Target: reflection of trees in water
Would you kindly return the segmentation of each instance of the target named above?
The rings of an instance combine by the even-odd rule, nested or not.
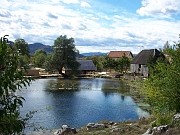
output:
[[[105,92],[114,92],[112,93],[116,92],[123,93],[121,94],[128,93],[130,91],[130,87],[131,86],[127,85],[128,84],[124,82],[119,80],[111,80],[113,81],[108,81],[104,83],[103,83],[102,87],[102,91]]]
[[[81,82],[77,80],[63,79],[52,79],[54,80],[49,80],[49,81],[46,85],[46,90],[78,90],[80,83]]]
[[[93,80],[95,79],[51,79],[53,80],[49,80],[46,85],[45,88],[47,90],[85,90],[89,89],[91,90],[93,86],[93,85],[97,82]]]
[[[107,91],[103,91],[104,96],[107,97],[111,96],[116,92],[114,91],[115,92]],[[119,93],[120,96],[118,97],[120,97],[122,101],[124,101],[126,97],[123,95],[122,95]]]
[[[124,95],[125,94],[130,92],[130,86],[126,83],[122,81],[118,80],[108,79],[99,79],[95,78],[97,79],[54,79],[50,80],[46,83],[45,88],[47,90],[102,90],[102,91],[106,97],[107,96],[111,93],[117,93],[117,92]],[[122,101],[124,98],[125,97],[122,97]]]
[[[102,86],[102,90],[104,94],[106,97],[109,96],[114,93],[119,93],[122,101],[126,100],[125,99],[125,96],[123,96],[127,94],[128,93],[129,95],[130,90],[130,86],[126,83],[122,81],[118,80],[109,80],[105,82],[104,82]]]

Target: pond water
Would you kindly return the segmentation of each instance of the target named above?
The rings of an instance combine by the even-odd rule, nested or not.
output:
[[[37,79],[32,82],[30,86],[21,90],[21,91],[17,93],[25,98],[24,106],[21,109],[22,116],[23,115],[30,111],[37,111],[30,120],[29,123],[31,126],[40,127],[47,129],[51,129],[60,128],[64,123],[72,127],[79,128],[85,125],[90,122],[97,122],[105,120],[111,121],[115,121],[134,120],[140,117],[144,117],[148,116],[148,113],[140,109],[134,101],[130,96],[123,96],[122,92],[123,93],[130,89],[127,85],[123,83],[118,80],[98,78],[88,79],[84,79],[66,80],[60,79],[53,78],[49,79]]]

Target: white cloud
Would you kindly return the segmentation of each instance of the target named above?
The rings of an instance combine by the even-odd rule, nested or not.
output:
[[[90,8],[91,7],[89,3],[84,1],[83,0],[80,4],[81,7],[86,8]]]
[[[10,17],[11,15],[11,14],[8,10],[0,9],[0,16],[3,17]]]
[[[78,0],[60,0],[64,3],[69,4],[77,4],[81,2]]]
[[[142,0],[142,6],[141,8],[137,10],[137,13],[141,15],[142,16],[156,16],[165,17],[169,17],[173,14],[179,13],[180,11],[180,1],[178,0]]]

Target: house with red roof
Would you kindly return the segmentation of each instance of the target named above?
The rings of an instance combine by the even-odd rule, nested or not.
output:
[[[107,56],[110,58],[114,59],[115,60],[116,60],[123,57],[124,56],[130,59],[134,58],[133,57],[133,55],[131,51],[110,51]]]

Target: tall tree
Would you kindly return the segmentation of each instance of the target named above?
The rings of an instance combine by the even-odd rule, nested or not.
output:
[[[26,55],[29,56],[29,47],[27,42],[23,39],[16,39],[14,43],[14,46],[17,51],[22,55]]]
[[[20,56],[18,52],[13,49],[12,49],[10,45],[8,45],[8,41],[6,37],[4,37],[0,39],[0,134],[15,134],[21,132],[25,126],[25,121],[20,116],[20,114],[19,107],[23,105],[23,102],[24,98],[20,96],[18,96],[16,92],[23,86],[25,86],[30,83],[30,79],[24,77],[25,69],[24,67],[18,68],[19,55]]]
[[[24,67],[28,68],[29,66],[30,60],[29,47],[27,42],[23,39],[16,39],[14,43],[14,46],[13,46],[15,50],[16,51],[17,51],[20,56],[19,59],[19,67]]]
[[[63,73],[62,72],[63,67],[71,69],[72,71],[76,71],[78,69],[79,65],[80,64],[76,61],[76,57],[78,53],[78,51],[75,47],[74,40],[73,38],[67,38],[67,36],[66,35],[62,36],[62,35],[58,37],[54,42],[54,51],[52,57],[52,68],[56,69],[61,74],[65,77],[67,76]]]

